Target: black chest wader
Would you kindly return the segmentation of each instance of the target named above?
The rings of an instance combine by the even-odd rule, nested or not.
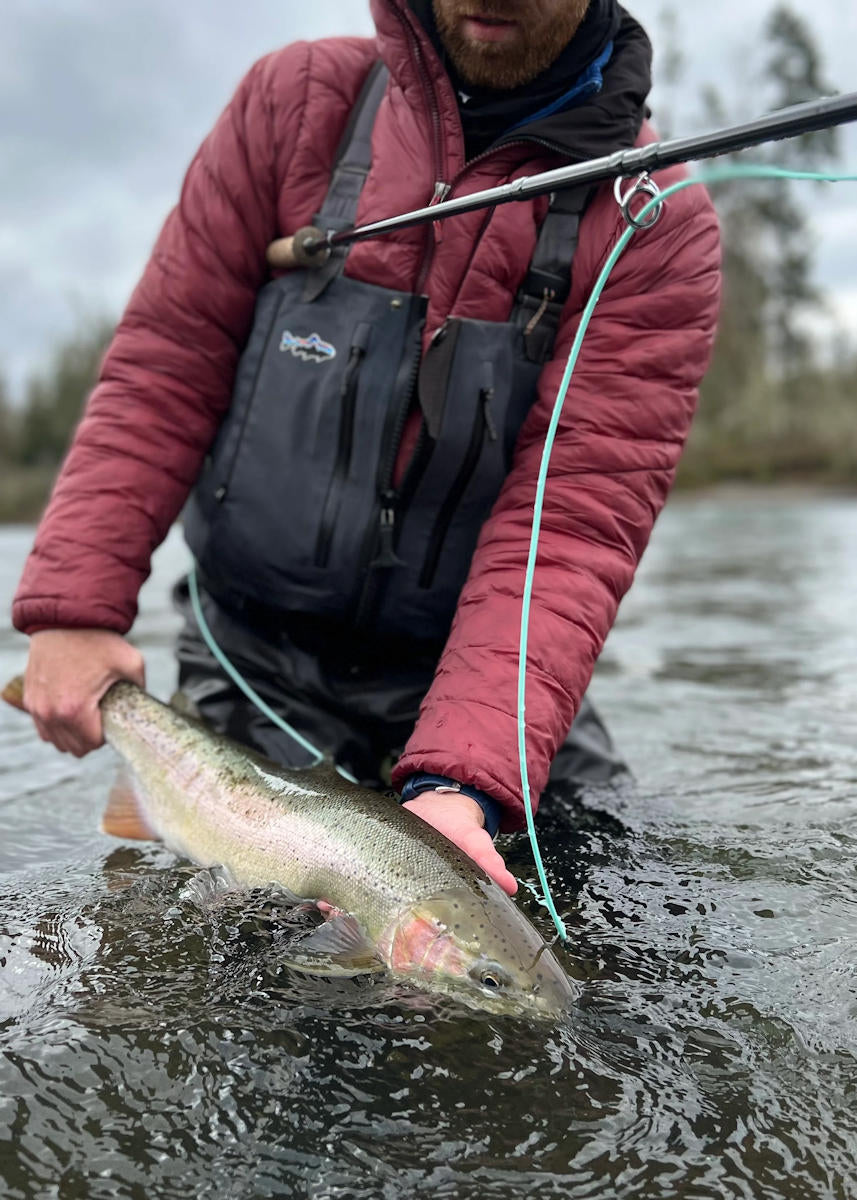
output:
[[[518,433],[535,399],[539,374],[552,353],[587,193],[571,192],[554,196],[526,279],[507,323],[449,317],[422,355],[426,298],[350,279],[342,273],[348,249],[336,251],[318,271],[297,270],[272,281],[260,291],[252,331],[240,362],[230,408],[185,513],[185,536],[198,564],[208,618],[220,645],[272,705],[314,742],[365,778],[379,775],[377,763],[404,744],[432,678],[481,529],[508,473]],[[183,687],[213,724],[279,758],[299,765],[306,756],[226,683],[203,646],[191,618],[179,646]],[[325,230],[351,227],[370,164],[372,126],[387,83],[386,69],[372,69],[345,134],[324,206],[314,223]],[[406,421],[417,399],[423,412],[416,452],[399,486],[394,483],[395,464]]]

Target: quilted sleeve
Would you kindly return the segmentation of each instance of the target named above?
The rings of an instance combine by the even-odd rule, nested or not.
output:
[[[672,197],[662,220],[653,230],[636,235],[611,276],[592,321],[564,409],[550,467],[535,582],[529,642],[527,696],[528,765],[534,805],[546,783],[550,764],[571,724],[621,600],[627,590],[672,483],[694,410],[698,386],[711,354],[719,305],[720,259],[717,219],[704,191],[697,186]],[[524,822],[517,751],[516,693],[522,595],[538,470],[548,423],[585,297],[573,289],[553,360],[542,373],[539,398],[522,431],[511,472],[482,533],[443,656],[393,781],[398,783],[417,771],[446,775],[483,790],[504,805],[503,831],[521,828]],[[589,252],[585,276],[590,288],[621,228],[613,209],[604,202],[583,223],[576,275],[586,236],[600,248]]]

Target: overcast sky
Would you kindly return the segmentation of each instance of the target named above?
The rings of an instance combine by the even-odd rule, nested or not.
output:
[[[3,0],[0,77],[0,370],[17,396],[26,375],[43,364],[53,345],[87,315],[118,315],[144,263],[159,226],[175,199],[186,164],[242,75],[257,56],[292,39],[372,32],[367,0],[326,0],[300,5],[291,0],[125,0]],[[687,61],[687,96],[695,95],[702,80],[714,81],[726,94],[752,106],[759,32],[772,4],[765,0],[678,3],[682,45]],[[818,207],[813,225],[818,245],[818,277],[835,299],[824,333],[838,324],[857,339],[857,185],[841,184],[823,196],[808,192]],[[810,21],[824,54],[828,78],[841,91],[856,89],[857,4],[852,0],[800,0],[793,6]],[[629,8],[647,25],[657,48],[662,0],[629,0]],[[675,134],[698,128],[692,105],[678,103],[670,115]],[[857,128],[844,138],[844,162],[857,173]]]

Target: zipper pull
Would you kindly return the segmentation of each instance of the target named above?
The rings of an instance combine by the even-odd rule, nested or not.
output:
[[[445,318],[443,322],[434,332],[431,336],[429,343],[429,348],[432,348],[439,344],[446,336],[450,322],[449,318]]]
[[[483,385],[480,391],[480,400],[482,404],[486,431],[490,441],[494,442],[498,441],[498,433],[491,408],[491,403],[494,397],[493,374],[493,364],[487,361],[483,366]]]
[[[442,181],[437,181],[434,186],[434,192],[429,206],[433,206],[445,200],[451,189],[451,185]]]
[[[436,181],[434,187],[434,192],[428,207],[431,207],[445,200],[451,189],[451,185],[441,181]],[[442,241],[442,221],[434,221],[432,225],[434,235],[435,243],[438,244]]]
[[[390,568],[406,565],[396,554],[394,546],[395,532],[395,521],[396,515],[394,505],[397,498],[396,492],[383,492],[381,497],[382,503],[380,518],[378,552],[375,558],[370,564],[370,568]]]

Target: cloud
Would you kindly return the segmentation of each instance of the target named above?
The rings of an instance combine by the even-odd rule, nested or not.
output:
[[[164,217],[175,202],[186,164],[253,60],[290,39],[373,32],[366,3],[354,0],[314,8],[263,1],[237,6],[224,0],[183,0],[182,5],[159,0],[125,0],[115,7],[95,0],[5,0],[3,40],[0,44],[0,156],[4,174],[0,206],[0,369],[19,394],[24,377],[45,360],[46,351],[75,326],[80,309],[118,314],[136,280]]]
[[[283,4],[281,0],[181,0],[124,0],[120,6],[93,0],[4,0],[4,36],[0,46],[0,160],[4,165],[0,197],[0,368],[16,389],[74,323],[80,310],[118,314],[138,276],[160,225],[176,198],[185,166],[246,69],[260,55],[287,41],[345,33],[368,35],[373,30],[365,0],[340,0],[314,5]],[[687,80],[673,123],[677,132],[690,128],[699,81],[714,78],[732,100],[742,96],[752,112],[753,86],[747,71],[757,33],[770,6],[767,0],[724,0],[716,6],[678,6]],[[815,219],[823,277],[835,288],[850,286],[857,267],[857,223],[846,215],[853,210],[852,192],[819,199]],[[834,82],[847,86],[857,34],[857,7],[817,0],[812,19]],[[663,0],[640,0],[631,6],[657,40]],[[849,159],[857,167],[857,130],[848,135]],[[674,107],[673,98],[656,88],[655,102]]]

